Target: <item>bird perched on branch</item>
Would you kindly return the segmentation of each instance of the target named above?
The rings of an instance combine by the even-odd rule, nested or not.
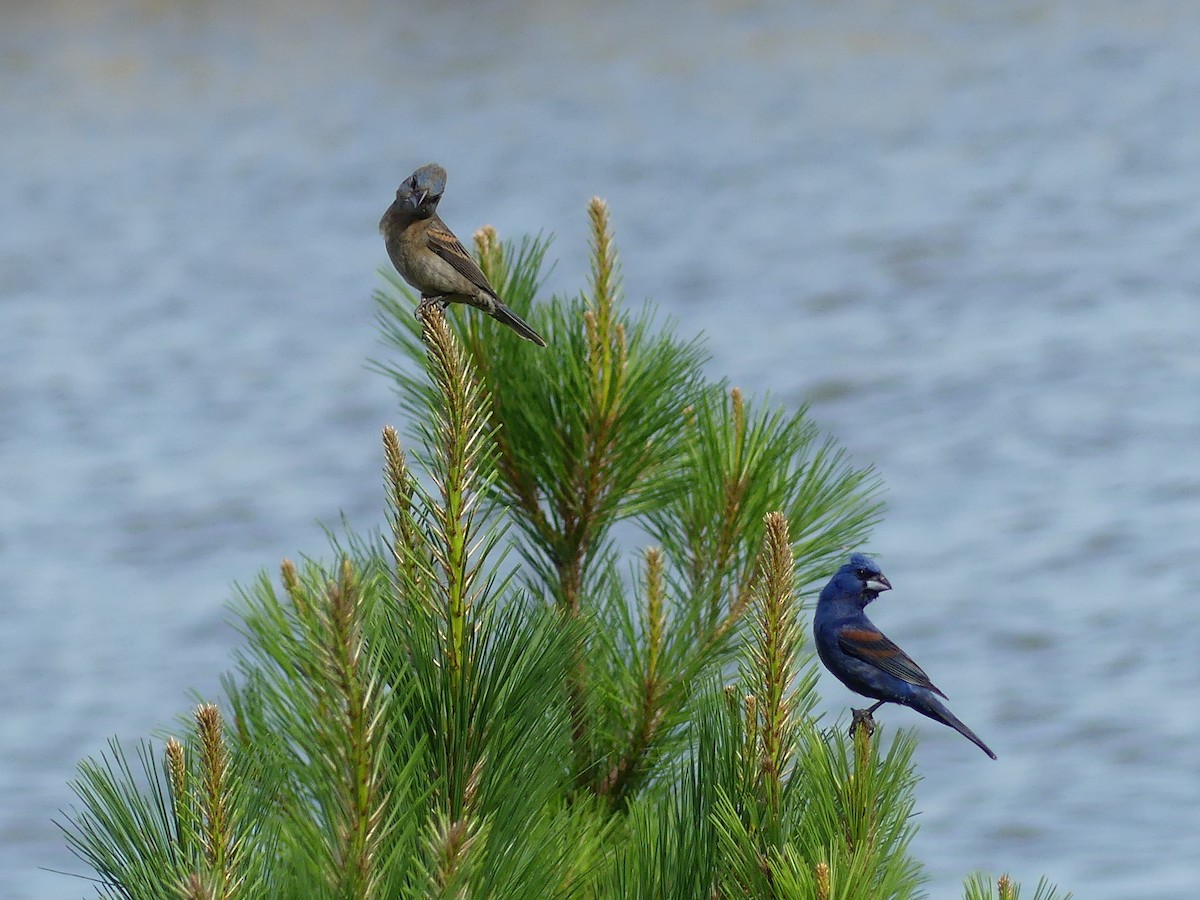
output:
[[[841,682],[853,691],[878,701],[867,710],[855,710],[851,733],[862,724],[873,725],[872,714],[883,704],[889,702],[905,705],[930,718],[949,726],[974,743],[990,757],[996,759],[992,750],[938,699],[947,697],[916,663],[872,624],[863,611],[865,607],[892,586],[875,562],[861,553],[854,553],[846,564],[839,569],[821,592],[814,619],[814,636],[821,661]]]
[[[438,165],[430,164],[418,169],[399,186],[395,200],[381,218],[379,226],[391,261],[402,278],[420,293],[421,301],[417,309],[418,315],[436,302],[444,309],[450,302],[461,302],[479,308],[539,346],[546,346],[546,341],[502,302],[475,261],[438,215],[437,209],[446,185],[446,171]]]

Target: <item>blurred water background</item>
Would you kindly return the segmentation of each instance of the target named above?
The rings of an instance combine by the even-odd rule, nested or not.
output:
[[[994,764],[954,733],[895,707],[881,714],[886,724],[920,727],[917,856],[927,863],[932,897],[953,897],[970,869],[1050,877],[1082,898],[1194,898],[1200,873],[1200,628],[1191,607],[1200,557],[1200,5],[1190,2],[716,2],[308,2],[13,0],[0,9],[0,877],[4,899],[91,896],[88,884],[43,869],[82,872],[53,826],[78,760],[171,723],[195,690],[211,697],[239,639],[225,618],[232,587],[286,556],[327,551],[319,521],[364,531],[382,523],[380,427],[399,418],[387,383],[363,365],[379,352],[370,297],[386,259],[375,223],[403,175],[433,159],[451,172],[443,215],[464,238],[486,221],[510,237],[544,229],[557,235],[550,289],[573,290],[586,274],[585,201],[596,192],[610,200],[630,298],[651,297],[689,333],[708,333],[712,373],[792,407],[808,401],[818,422],[885,479],[890,508],[871,545],[896,587],[872,614],[949,692],[954,710],[999,752]],[[854,698],[825,676],[826,710],[841,715]]]

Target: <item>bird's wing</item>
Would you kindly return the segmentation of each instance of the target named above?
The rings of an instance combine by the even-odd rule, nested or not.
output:
[[[439,220],[432,222],[426,233],[427,243],[430,249],[481,290],[494,297],[496,293],[479,267],[453,233]]]
[[[838,631],[839,646],[847,653],[879,668],[885,672],[912,684],[928,689],[943,697],[947,696],[935,686],[923,670],[893,642],[873,627],[850,625]]]

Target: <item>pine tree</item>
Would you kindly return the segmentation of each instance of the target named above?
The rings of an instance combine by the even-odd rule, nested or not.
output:
[[[592,279],[581,294],[535,303],[548,244],[538,239],[503,245],[489,228],[475,235],[479,263],[508,305],[550,340],[540,351],[469,308],[413,317],[413,296],[395,279],[378,295],[382,333],[401,359],[375,365],[396,387],[406,426],[382,432],[389,533],[375,540],[349,535],[334,544],[332,563],[283,561],[278,588],[266,574],[240,594],[234,609],[246,642],[224,684],[223,709],[204,703],[161,750],[149,742],[83,763],[74,786],[81,804],[62,825],[71,848],[95,873],[100,896],[127,898],[759,898],[905,898],[921,896],[922,868],[907,850],[913,833],[913,734],[844,736],[844,723],[824,726],[815,717],[817,675],[802,603],[879,518],[878,479],[819,434],[805,413],[752,404],[738,389],[704,376],[702,347],[624,305],[607,207],[591,201]],[[990,882],[973,875],[965,887],[967,900],[993,897]],[[1017,887],[1001,877],[1000,898],[1016,898]],[[1058,896],[1039,884],[1037,900]]]

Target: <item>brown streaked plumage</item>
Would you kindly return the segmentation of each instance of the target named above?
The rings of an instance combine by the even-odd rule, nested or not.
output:
[[[380,220],[380,228],[391,261],[402,278],[421,294],[418,313],[431,304],[440,303],[443,308],[451,302],[460,302],[479,308],[539,346],[546,346],[545,340],[502,302],[474,260],[436,212],[446,181],[446,171],[434,163],[418,169],[400,185],[394,201]]]

